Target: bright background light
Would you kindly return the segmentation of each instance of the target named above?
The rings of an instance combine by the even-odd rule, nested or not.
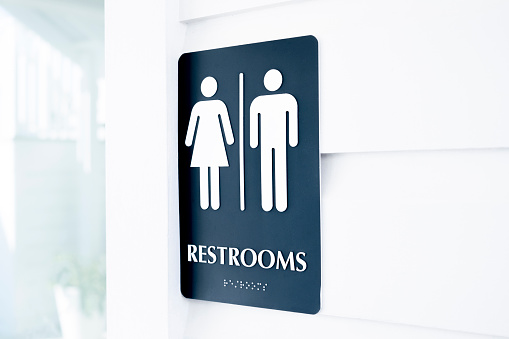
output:
[[[28,338],[97,339],[105,337],[105,266],[104,120],[104,14],[102,1],[23,1],[0,0],[0,311],[0,339]]]

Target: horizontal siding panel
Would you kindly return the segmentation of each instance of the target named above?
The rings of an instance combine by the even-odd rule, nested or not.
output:
[[[233,0],[217,0],[213,1],[207,0],[179,0],[179,15],[180,21],[188,21],[223,15],[236,12],[243,11],[255,8],[273,5],[275,4],[288,2],[293,0],[245,0],[241,1]]]
[[[184,50],[192,51],[313,34],[319,40],[320,60],[321,149],[322,153],[509,147],[509,135],[506,131],[509,124],[509,43],[509,2],[502,0],[444,0],[418,1],[396,0],[383,1],[369,0],[317,0],[292,2],[286,5],[260,9],[188,23]]]
[[[322,221],[323,257],[323,313],[336,316],[369,319],[491,335],[509,336],[509,245],[509,150],[408,152],[329,155],[322,157],[323,217]]]
[[[394,339],[492,339],[494,337],[466,333],[425,328],[421,327],[400,325],[356,319],[351,319],[328,316],[322,314],[314,315],[308,315],[232,305],[194,300],[188,300],[188,306],[184,338],[191,339],[211,338],[209,339],[242,338],[256,339],[263,338],[282,338],[305,339],[313,338],[328,339],[346,338],[351,339],[369,339],[373,338]]]

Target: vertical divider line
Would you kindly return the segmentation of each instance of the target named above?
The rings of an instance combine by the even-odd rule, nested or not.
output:
[[[240,207],[241,211],[245,211],[245,195],[244,160],[244,74],[239,72],[239,161],[240,199]]]

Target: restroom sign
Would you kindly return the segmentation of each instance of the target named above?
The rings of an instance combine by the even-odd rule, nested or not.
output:
[[[179,120],[178,125],[181,267],[181,290],[184,297],[305,313],[317,313],[320,308],[321,264],[320,251],[320,177],[318,79],[318,46],[314,36],[301,37],[183,54],[179,61]]]

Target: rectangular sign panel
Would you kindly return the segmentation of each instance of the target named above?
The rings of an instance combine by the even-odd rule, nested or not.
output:
[[[181,290],[184,297],[306,313],[317,313],[320,308],[321,265],[320,248],[320,182],[318,76],[318,45],[314,36],[301,37],[184,54],[179,60],[179,174],[181,261]]]

